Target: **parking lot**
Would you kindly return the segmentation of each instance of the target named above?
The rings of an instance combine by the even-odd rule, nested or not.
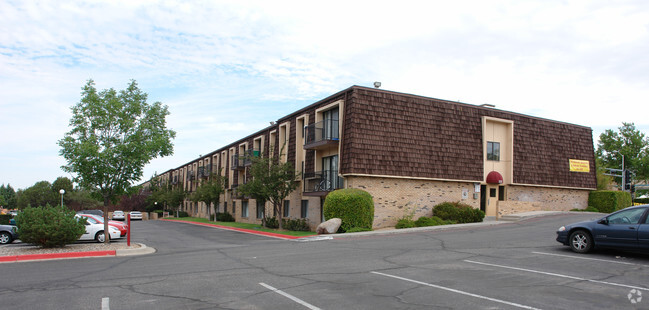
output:
[[[41,308],[92,309],[288,309],[425,309],[436,308],[459,309],[647,309],[649,292],[649,256],[642,254],[602,251],[586,255],[575,254],[554,240],[555,230],[562,225],[593,216],[577,214],[546,217],[495,226],[327,240],[308,242],[285,241],[179,223],[148,221],[135,224],[134,240],[159,249],[156,254],[127,258],[119,257],[0,265],[3,275],[16,281],[1,286],[0,295],[8,309]]]

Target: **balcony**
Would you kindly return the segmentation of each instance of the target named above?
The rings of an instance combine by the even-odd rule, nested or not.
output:
[[[328,192],[338,189],[343,188],[343,178],[338,176],[338,170],[326,170],[328,171],[308,172],[304,172],[304,183],[303,194],[306,196],[326,196]]]
[[[187,171],[187,179],[190,181],[194,181],[195,179],[195,175],[194,171]]]
[[[337,120],[326,120],[328,121],[323,121],[312,124],[305,127],[305,140],[304,149],[308,150],[312,150],[323,149],[333,145],[338,145],[339,139],[339,129]]]
[[[234,170],[241,170],[245,169],[244,162],[244,157],[237,154],[231,156],[231,169]]]
[[[178,176],[173,176],[171,184],[174,185],[176,185],[178,182]]]
[[[258,157],[260,157],[260,151],[255,149],[250,149],[246,151],[245,152],[245,157],[243,158],[244,164],[244,166],[251,166],[252,164],[253,158]]]
[[[201,178],[207,178],[210,176],[211,172],[211,165],[206,165],[198,168],[198,177]]]

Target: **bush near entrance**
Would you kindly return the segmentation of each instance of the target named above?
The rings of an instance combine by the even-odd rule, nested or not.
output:
[[[453,221],[457,223],[465,223],[482,222],[484,218],[485,214],[483,211],[474,208],[466,204],[458,202],[445,202],[434,206],[433,211],[433,215],[438,217],[443,220]]]
[[[85,231],[85,218],[79,220],[75,217],[76,213],[72,210],[59,206],[54,208],[48,205],[44,207],[29,207],[25,209],[15,217],[21,241],[27,243],[39,245],[45,248],[58,247],[62,247],[79,239]]]
[[[326,220],[339,217],[342,221],[340,231],[345,232],[354,228],[372,229],[374,214],[374,205],[372,196],[364,190],[348,188],[349,189],[340,189],[329,193],[325,199],[323,212]]]
[[[603,213],[611,213],[615,211],[623,209],[632,205],[632,201],[630,193],[622,191],[593,191],[589,193],[588,205],[593,207]]]

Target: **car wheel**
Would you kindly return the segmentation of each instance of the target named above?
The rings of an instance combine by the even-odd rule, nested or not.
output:
[[[593,245],[593,240],[589,233],[583,230],[577,230],[570,235],[569,242],[571,250],[577,253],[587,253],[592,249]]]
[[[95,239],[97,242],[101,243],[105,242],[105,235],[103,231],[100,231],[96,234]]]
[[[12,237],[9,233],[5,232],[1,232],[3,233],[0,233],[0,244],[7,244],[12,242],[13,241]]]

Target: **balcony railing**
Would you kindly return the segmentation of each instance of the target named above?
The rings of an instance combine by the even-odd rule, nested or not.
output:
[[[250,149],[245,152],[245,156],[243,159],[244,162],[244,166],[249,166],[252,164],[253,158],[258,157],[260,157],[260,151],[255,149]]]
[[[338,176],[338,170],[325,170],[327,171],[309,172],[304,172],[304,186],[303,191],[305,194],[309,193],[317,195],[322,196],[331,191],[338,189],[343,188],[343,178]]]
[[[235,170],[245,169],[243,156],[239,156],[238,154],[234,154],[231,158],[231,169],[234,170]]]
[[[201,178],[206,178],[210,176],[211,172],[211,165],[206,165],[198,168],[198,177]]]
[[[337,120],[326,120],[309,125],[305,127],[305,140],[304,149],[318,149],[326,147],[333,144],[337,144],[339,140],[339,129]]]
[[[178,176],[173,176],[171,184],[174,185],[178,183]]]
[[[189,181],[193,181],[195,178],[195,176],[194,171],[187,171],[187,178]]]

